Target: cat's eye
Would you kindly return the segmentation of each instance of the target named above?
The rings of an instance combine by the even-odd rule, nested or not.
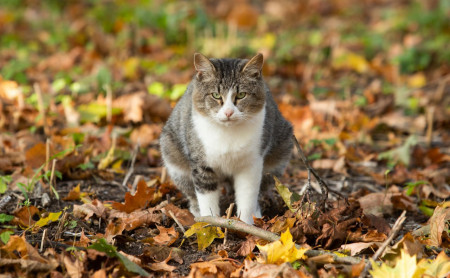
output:
[[[238,99],[242,99],[246,96],[246,92],[239,92],[238,94],[237,92],[236,98]]]
[[[214,92],[213,94],[212,92],[212,97],[215,99],[221,99],[221,97],[220,93],[216,92]]]

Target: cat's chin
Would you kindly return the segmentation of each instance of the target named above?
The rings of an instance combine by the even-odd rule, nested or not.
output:
[[[217,122],[221,125],[226,126],[230,126],[237,125],[239,122],[239,120],[235,119],[219,119]]]

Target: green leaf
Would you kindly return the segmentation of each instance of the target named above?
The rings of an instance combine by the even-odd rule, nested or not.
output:
[[[12,180],[12,177],[9,175],[5,176],[0,176],[0,194],[1,194],[5,193],[8,188],[8,182],[9,184]]]
[[[150,274],[133,262],[123,255],[117,252],[117,251],[116,247],[108,244],[105,239],[101,238],[97,241],[97,242],[86,248],[91,249],[93,249],[104,253],[108,256],[114,258],[118,258],[123,264],[128,271],[136,273],[142,276],[149,276]]]
[[[7,244],[10,238],[10,235],[15,234],[11,231],[5,231],[1,233],[0,236],[0,240],[5,244]]]
[[[187,88],[187,84],[175,84],[172,88],[171,92],[170,93],[170,99],[172,100],[176,100],[180,98],[185,92]]]
[[[165,93],[165,89],[163,84],[160,82],[153,82],[147,88],[149,93],[160,97],[163,97]]]
[[[399,162],[403,163],[404,165],[408,166],[410,162],[411,152],[411,148],[417,144],[417,140],[416,136],[412,135],[408,137],[404,144],[401,146],[385,152],[383,152],[378,155],[378,159],[387,159],[390,164],[395,164]]]
[[[83,122],[89,122],[96,123],[100,122],[101,119],[106,117],[107,115],[107,109],[106,105],[95,103],[91,103],[86,105],[81,105],[78,107],[78,111],[80,114],[80,121]],[[112,108],[112,115],[117,115],[121,113],[123,111],[119,108]]]
[[[0,215],[0,223],[3,223],[11,221],[14,217],[13,215],[9,215],[2,213]]]

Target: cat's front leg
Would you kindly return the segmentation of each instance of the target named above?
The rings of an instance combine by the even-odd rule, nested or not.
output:
[[[237,207],[237,212],[240,219],[249,224],[253,224],[253,215],[259,218],[261,217],[261,213],[260,208],[258,202],[258,198],[260,189],[260,185],[262,177],[262,173],[263,163],[262,159],[255,159],[253,163],[240,171],[235,175],[234,180],[234,185]]]
[[[194,182],[196,195],[201,216],[220,216],[220,212],[219,201],[220,196],[219,179],[217,175],[210,167],[202,166],[197,166],[192,171],[192,175]]]

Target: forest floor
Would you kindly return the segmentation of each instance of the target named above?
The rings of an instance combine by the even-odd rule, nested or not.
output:
[[[258,277],[423,277],[450,277],[450,52],[448,48],[450,8],[446,1],[404,1],[395,5],[389,1],[272,1],[253,3],[249,1],[136,1],[126,4],[121,1],[24,1],[2,1],[0,8],[0,267],[1,277],[117,277],[121,276]],[[264,77],[283,114],[294,126],[294,132],[306,158],[296,148],[284,174],[267,195],[260,197],[263,215],[252,227],[239,223],[233,213],[227,217],[225,212],[233,201],[232,194],[223,189],[222,217],[232,219],[221,223],[221,217],[195,220],[188,210],[187,199],[175,188],[162,164],[158,138],[171,110],[194,74],[193,55],[196,51],[211,57],[251,57],[259,51],[265,55]]]

